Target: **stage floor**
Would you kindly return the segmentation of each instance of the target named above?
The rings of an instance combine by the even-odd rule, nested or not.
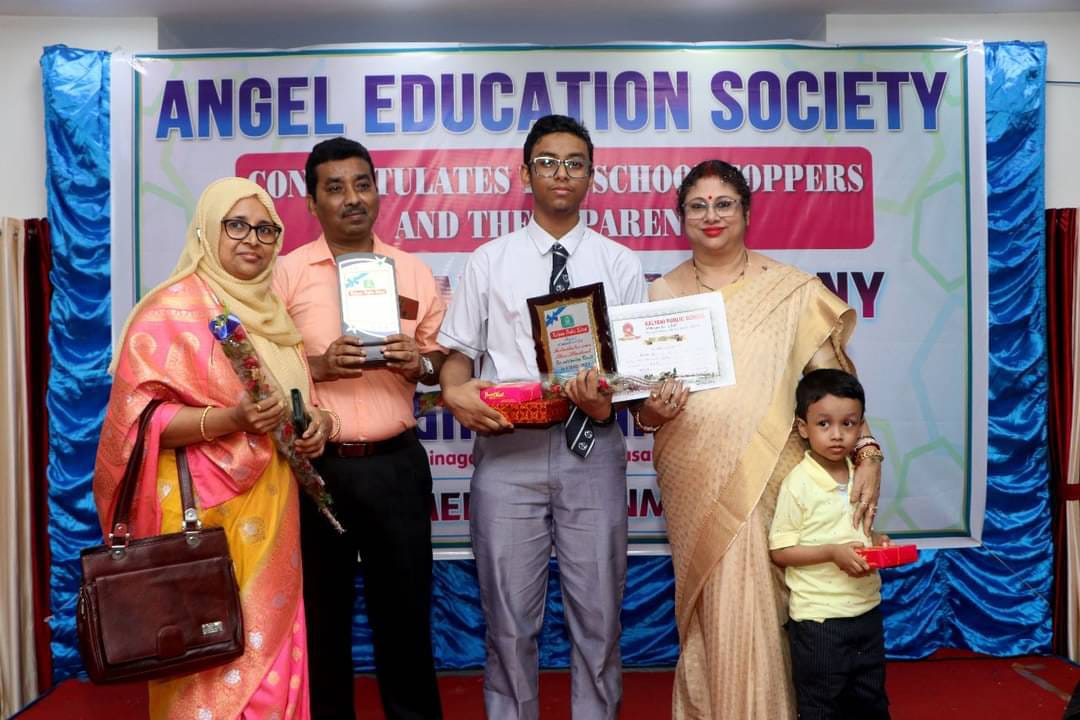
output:
[[[965,720],[969,718],[1007,718],[1011,720],[1060,720],[1073,690],[1080,681],[1080,668],[1061,658],[1049,656],[996,658],[960,651],[943,650],[922,661],[895,661],[888,664],[887,681],[894,720]],[[95,686],[83,680],[67,680],[15,716],[21,720],[137,720],[147,717],[146,694],[143,685]],[[673,671],[669,668],[648,670],[627,669],[624,674],[623,720],[657,720],[669,716]],[[482,678],[479,672],[439,674],[445,720],[477,720],[482,718]],[[544,720],[569,720],[569,674],[564,671],[545,671],[541,677],[541,715]],[[373,676],[361,675],[357,677],[357,717],[361,720],[383,720]]]

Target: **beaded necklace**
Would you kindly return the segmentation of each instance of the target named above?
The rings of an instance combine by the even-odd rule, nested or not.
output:
[[[700,290],[717,291],[718,288],[711,287],[703,282],[701,278],[700,272],[695,259],[691,259],[696,281]],[[729,285],[739,281],[744,276],[749,264],[748,251],[744,246],[743,256],[744,261],[741,269],[739,273],[731,282],[727,283]]]

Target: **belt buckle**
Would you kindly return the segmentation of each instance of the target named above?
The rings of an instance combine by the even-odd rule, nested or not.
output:
[[[375,454],[375,444],[370,442],[356,441],[352,442],[339,443],[338,455],[342,457],[368,457]]]

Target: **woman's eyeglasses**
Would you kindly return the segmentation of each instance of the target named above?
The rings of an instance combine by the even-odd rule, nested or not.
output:
[[[273,224],[265,224],[253,225],[243,220],[232,218],[226,218],[222,222],[226,235],[234,241],[244,241],[253,230],[257,241],[266,245],[272,245],[276,243],[282,232],[282,228]]]
[[[736,215],[741,204],[740,200],[732,198],[719,198],[711,205],[703,200],[694,200],[683,205],[686,218],[690,220],[700,220],[705,218],[711,208],[717,218],[724,219]]]

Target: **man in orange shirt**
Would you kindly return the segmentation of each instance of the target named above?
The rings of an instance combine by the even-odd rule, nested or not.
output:
[[[324,234],[277,261],[273,285],[302,335],[320,403],[336,418],[324,455],[316,464],[334,500],[334,510],[347,532],[338,536],[302,497],[301,530],[312,718],[354,718],[352,653],[352,629],[357,551],[364,571],[364,592],[373,641],[376,676],[387,719],[442,718],[431,645],[430,620],[432,569],[430,506],[432,478],[425,450],[416,438],[413,399],[417,381],[435,385],[445,353],[435,340],[446,309],[430,270],[420,259],[382,242],[372,231],[380,208],[371,156],[362,145],[342,137],[317,143],[305,163],[309,211],[318,218]],[[401,334],[390,336],[384,350],[387,365],[365,367],[365,350],[355,337],[342,335],[336,256],[355,252],[373,252],[394,259],[398,293],[404,298]]]

